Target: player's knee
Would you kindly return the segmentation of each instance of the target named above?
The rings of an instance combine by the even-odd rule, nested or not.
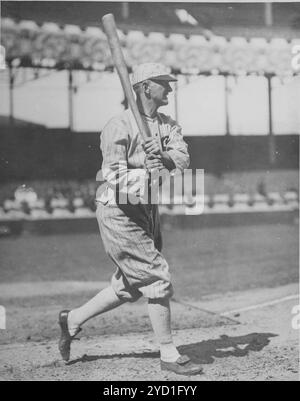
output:
[[[136,293],[132,294],[131,294],[130,298],[127,298],[127,302],[133,303],[139,300],[142,296],[142,294],[140,293],[136,294]]]
[[[127,290],[121,289],[115,289],[116,294],[121,301],[125,303],[130,302],[128,303],[133,303],[135,302],[142,297],[143,294],[139,291],[134,289],[125,289]]]
[[[171,283],[169,282],[160,282],[159,284],[154,290],[153,298],[164,299],[168,299],[172,297],[174,293],[173,287]]]
[[[166,291],[165,298],[170,298],[174,295],[174,291],[173,287],[171,283],[169,283],[169,285]]]
[[[144,296],[145,297],[149,299],[166,299],[172,297],[174,291],[171,282],[164,280],[158,280],[147,286],[141,287],[139,289],[140,291]]]

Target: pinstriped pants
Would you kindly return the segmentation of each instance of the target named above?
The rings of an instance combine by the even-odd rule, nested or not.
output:
[[[96,214],[104,247],[108,255],[117,267],[116,271],[112,277],[111,284],[118,297],[127,301],[133,302],[143,295],[147,298],[162,298],[171,297],[173,293],[168,264],[161,253],[162,244],[159,220],[158,205],[133,205],[129,204],[123,205],[117,205],[105,204],[98,202]]]

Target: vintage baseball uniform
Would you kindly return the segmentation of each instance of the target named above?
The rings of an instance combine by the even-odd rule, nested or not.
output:
[[[102,174],[104,182],[97,192],[97,218],[101,235],[106,252],[118,268],[112,278],[112,287],[118,296],[129,301],[134,301],[143,295],[149,298],[161,298],[171,296],[173,292],[168,264],[161,252],[162,245],[159,221],[158,206],[154,204],[120,204],[116,202],[115,190],[112,189],[118,183],[122,189],[122,182],[126,176],[127,183],[134,183],[137,176],[145,176],[146,172],[144,167],[145,155],[143,148],[143,142],[131,110],[126,111],[110,120],[103,130],[101,136],[101,148],[103,157]],[[158,112],[154,119],[144,117],[150,128],[152,136],[157,138],[163,150],[168,152],[176,167],[181,170],[187,168],[189,164],[189,158],[187,146],[183,139],[180,127],[168,116]],[[167,287],[161,285],[169,283]]]

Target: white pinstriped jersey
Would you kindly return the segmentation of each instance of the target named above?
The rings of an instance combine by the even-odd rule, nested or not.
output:
[[[122,183],[122,178],[126,172],[129,185],[138,175],[142,176],[146,174],[144,166],[145,157],[145,153],[143,149],[143,141],[131,110],[126,111],[110,120],[103,130],[101,136],[101,148],[103,157],[102,170],[103,178],[106,182],[114,185]],[[156,137],[163,151],[166,151],[172,159],[177,169],[182,170],[188,168],[190,162],[187,146],[183,138],[180,126],[170,117],[158,112],[156,118],[152,119],[144,116],[145,120],[149,127],[153,137]],[[105,183],[97,193],[97,201],[104,203],[114,202],[114,191]]]
[[[105,181],[97,195],[98,205],[96,214],[104,246],[107,253],[117,267],[116,271],[112,278],[111,284],[118,297],[133,301],[143,295],[149,298],[162,298],[171,296],[173,292],[168,264],[161,252],[162,246],[158,208],[157,204],[116,204],[112,187],[118,183],[120,188],[125,175],[129,183],[139,176],[147,173],[144,167],[145,154],[142,139],[132,114],[129,110],[112,119],[104,128],[101,137],[101,148],[103,156],[102,172]],[[189,164],[189,157],[186,144],[183,139],[180,128],[171,118],[159,113],[155,119],[146,119],[152,134],[160,143],[163,150],[168,152],[176,167],[181,170],[187,168]]]

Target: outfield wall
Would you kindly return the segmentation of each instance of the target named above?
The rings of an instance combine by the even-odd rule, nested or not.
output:
[[[101,166],[102,159],[99,147],[100,133],[77,133],[66,130],[48,130],[44,128],[30,127],[11,127],[1,127],[0,142],[0,182],[10,182],[19,180],[54,179],[93,179]],[[202,168],[208,173],[219,175],[229,172],[237,172],[261,170],[299,170],[299,135],[274,135],[276,158],[274,164],[270,164],[269,136],[211,136],[185,137],[191,156],[191,168]]]
[[[180,229],[178,230],[220,227],[245,226],[275,224],[299,224],[299,210],[254,212],[220,213],[213,214],[191,215],[173,215],[161,214],[162,229],[167,230]],[[96,216],[87,218],[60,218],[38,219],[0,220],[0,239],[10,235],[16,236],[23,235],[49,235],[91,233],[98,233],[99,230]]]

